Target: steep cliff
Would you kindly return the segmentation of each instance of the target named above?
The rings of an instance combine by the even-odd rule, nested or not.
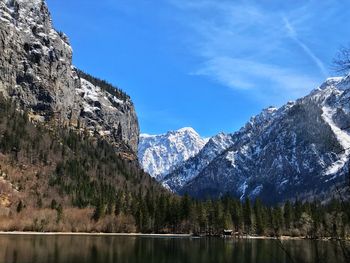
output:
[[[79,129],[86,129],[92,134],[98,134],[104,137],[122,151],[129,149],[133,152],[137,152],[139,129],[137,118],[132,101],[123,92],[112,88],[106,83],[76,70],[72,63],[72,49],[66,36],[53,28],[51,18],[45,1],[39,0],[0,0],[0,90],[6,97],[10,97],[21,106],[30,111],[31,117],[39,121],[55,121]]]

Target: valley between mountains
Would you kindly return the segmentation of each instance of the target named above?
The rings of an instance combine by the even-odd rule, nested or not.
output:
[[[141,134],[136,110],[131,97],[124,91],[75,67],[72,62],[73,53],[68,36],[54,28],[47,4],[42,0],[0,0],[0,231],[103,232],[186,233],[220,235],[224,229],[233,229],[239,233],[275,236],[286,235],[321,237],[330,235],[348,237],[350,232],[349,204],[340,202],[347,199],[350,147],[350,76],[330,78],[306,96],[277,108],[271,106],[252,118],[240,129],[228,134],[221,133],[209,138],[203,138],[192,128],[188,127],[158,135]]]

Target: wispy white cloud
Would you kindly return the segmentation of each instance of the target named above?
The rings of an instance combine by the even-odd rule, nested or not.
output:
[[[324,77],[327,77],[328,73],[326,68],[323,63],[305,43],[298,38],[298,35],[296,31],[286,16],[283,16],[283,20],[289,36],[295,43],[303,49],[305,53],[306,53],[319,69],[321,73],[322,73]]]
[[[188,37],[192,54],[200,58],[201,62],[193,74],[206,76],[232,89],[253,90],[255,94],[266,94],[266,89],[277,94],[280,90],[292,98],[303,95],[309,90],[313,89],[321,78],[327,76],[328,72],[322,61],[315,53],[311,47],[307,45],[299,31],[304,33],[309,26],[307,22],[309,18],[309,5],[300,6],[295,10],[279,10],[275,8],[269,9],[253,1],[245,0],[240,1],[190,0],[168,0],[186,14],[184,22],[192,30]],[[307,76],[302,67],[298,66],[298,62],[315,70]]]
[[[261,63],[251,60],[241,59],[237,59],[226,57],[218,57],[206,62],[199,70],[192,74],[210,76],[222,84],[234,89],[248,90],[252,88],[256,94],[256,89],[262,89],[262,93],[258,92],[257,95],[266,94],[270,91],[270,95],[275,95],[280,94],[281,91],[286,92],[295,97],[303,95],[306,87],[311,88],[316,86],[317,82],[314,78],[300,74],[291,70],[279,67],[274,65]]]

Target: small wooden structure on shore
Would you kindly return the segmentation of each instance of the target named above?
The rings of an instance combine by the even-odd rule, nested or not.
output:
[[[232,236],[233,230],[223,230],[223,236]]]

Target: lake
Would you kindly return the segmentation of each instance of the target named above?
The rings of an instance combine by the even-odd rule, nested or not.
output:
[[[16,235],[0,235],[0,263],[7,263],[114,263],[118,262],[123,263],[218,263],[228,262],[249,263],[278,263],[291,262],[276,240],[240,240],[213,238],[186,238],[152,237],[104,236],[80,236],[72,235],[60,236]],[[339,248],[333,242],[300,240],[284,241],[284,247],[295,258],[296,262],[323,262],[338,263],[345,262],[342,258]]]

